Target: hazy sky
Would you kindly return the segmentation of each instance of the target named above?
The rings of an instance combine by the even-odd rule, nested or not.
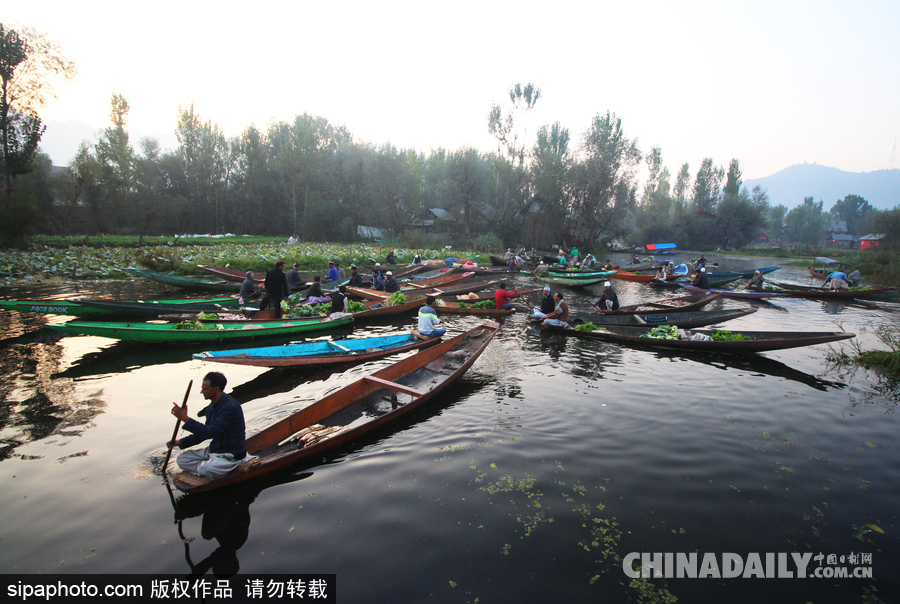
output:
[[[687,161],[693,176],[705,156],[726,167],[732,158],[739,159],[745,179],[763,177],[796,163],[810,162],[858,172],[889,168],[900,129],[900,1],[777,1],[504,2],[392,2],[230,2],[182,1],[124,2],[30,0],[6,5],[0,17],[5,24],[33,26],[60,44],[66,56],[76,62],[79,75],[44,114],[45,121],[79,120],[101,128],[107,126],[111,94],[122,93],[131,105],[128,129],[156,136],[171,149],[179,106],[193,104],[196,112],[236,136],[251,123],[259,127],[306,112],[346,126],[358,139],[424,151],[470,145],[485,151],[497,148],[485,125],[492,102],[503,103],[512,84],[532,82],[542,89],[542,97],[526,122],[529,136],[541,125],[559,121],[578,142],[595,114],[611,111],[621,118],[624,130],[645,152],[657,145],[673,175]]]

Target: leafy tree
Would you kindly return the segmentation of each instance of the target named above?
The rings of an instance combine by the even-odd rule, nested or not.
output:
[[[179,142],[177,154],[184,172],[186,188],[184,195],[188,202],[187,212],[184,225],[195,231],[201,230],[213,232],[219,232],[221,224],[220,213],[231,165],[232,157],[226,139],[219,126],[209,121],[203,122],[192,106],[180,109],[176,136]]]
[[[767,215],[766,228],[768,232],[770,242],[779,240],[784,233],[786,216],[788,211],[787,207],[782,204],[774,206],[770,206]]]
[[[734,188],[725,187],[728,191],[718,205],[716,219],[720,237],[726,249],[730,247],[738,249],[754,241],[766,223],[768,207],[768,195],[759,187],[754,188],[752,197],[743,192],[733,194]]]
[[[732,158],[726,178],[726,183],[723,190],[723,194],[725,197],[730,196],[738,196],[740,192],[742,174],[739,165],[739,161]]]
[[[488,116],[488,131],[498,140],[498,149],[495,163],[496,177],[496,191],[494,212],[501,237],[507,244],[518,241],[521,231],[522,216],[530,205],[528,172],[525,165],[526,151],[525,142],[527,130],[525,126],[525,118],[541,97],[541,90],[530,83],[524,86],[517,84],[508,91],[511,108],[504,112],[498,104],[493,104]]]
[[[123,226],[126,220],[135,214],[127,205],[133,185],[136,156],[129,142],[129,136],[125,128],[130,107],[126,99],[121,94],[113,94],[111,100],[110,119],[111,125],[104,130],[95,146],[95,157],[101,169],[99,184],[101,191],[103,208],[109,222],[107,224],[115,228]]]
[[[813,197],[806,197],[802,204],[789,211],[785,219],[785,230],[789,237],[796,242],[812,245],[820,244],[823,240],[824,230],[827,225],[828,216],[823,210],[823,201],[815,202]]]
[[[38,116],[40,111],[49,100],[55,96],[54,86],[59,79],[69,79],[75,75],[74,64],[64,58],[56,45],[31,28],[12,29],[0,23],[0,107],[0,142],[2,146],[2,156],[0,162],[3,189],[6,195],[12,192],[13,180],[17,175],[27,173],[33,166],[32,161],[44,129]]]
[[[573,230],[583,245],[590,245],[601,237],[610,241],[625,230],[624,221],[635,204],[636,190],[636,169],[642,158],[635,141],[626,137],[621,125],[621,119],[608,111],[605,116],[596,115],[583,139],[581,149],[582,159],[576,164],[575,177],[573,183],[574,191],[570,216],[573,220]]]
[[[702,162],[694,181],[692,192],[692,200],[695,210],[712,214],[715,213],[716,207],[719,200],[721,183],[724,176],[724,170],[720,167],[715,167],[711,158],[705,158]]]
[[[550,126],[542,126],[538,131],[536,141],[531,154],[532,159],[531,170],[534,192],[533,199],[536,206],[536,219],[532,221],[529,244],[534,246],[540,236],[542,241],[559,241],[565,226],[566,208],[568,204],[568,180],[572,159],[568,146],[570,139],[569,131],[557,122]]]
[[[866,199],[858,195],[851,195],[846,196],[843,200],[837,200],[829,212],[832,217],[846,222],[849,233],[856,233],[863,225],[868,214],[875,210]]]

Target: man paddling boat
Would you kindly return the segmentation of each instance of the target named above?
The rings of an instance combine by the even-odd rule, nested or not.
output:
[[[204,377],[201,387],[202,395],[211,402],[199,415],[205,415],[205,425],[189,416],[187,404],[181,406],[174,404],[171,413],[183,422],[185,430],[192,432],[189,436],[179,439],[175,438],[166,444],[170,448],[178,447],[185,450],[176,458],[177,465],[186,472],[210,479],[226,474],[242,464],[246,456],[246,440],[244,416],[240,404],[231,396],[223,392],[228,380],[221,372],[210,372]],[[188,448],[210,439],[210,443],[207,447],[197,450]]]

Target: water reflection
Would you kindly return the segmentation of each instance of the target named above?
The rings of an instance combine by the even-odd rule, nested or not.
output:
[[[0,460],[11,457],[17,447],[58,434],[69,436],[79,436],[90,425],[95,417],[104,411],[106,404],[97,397],[82,398],[77,396],[70,380],[54,379],[54,374],[60,363],[64,352],[63,347],[57,344],[32,343],[0,347],[0,371],[5,377],[0,384]]]

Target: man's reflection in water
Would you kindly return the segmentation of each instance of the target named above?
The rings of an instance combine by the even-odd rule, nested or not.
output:
[[[201,496],[186,496],[177,501],[175,518],[179,526],[179,532],[185,544],[185,557],[191,569],[191,577],[198,577],[210,571],[218,578],[226,578],[236,574],[240,568],[237,552],[245,543],[249,534],[250,518],[249,507],[260,491],[241,489],[229,491],[223,498],[223,493]],[[201,537],[206,540],[215,540],[220,546],[202,560],[196,563],[192,562],[190,554],[190,540],[185,538],[182,532],[182,520],[202,515],[201,526]]]

